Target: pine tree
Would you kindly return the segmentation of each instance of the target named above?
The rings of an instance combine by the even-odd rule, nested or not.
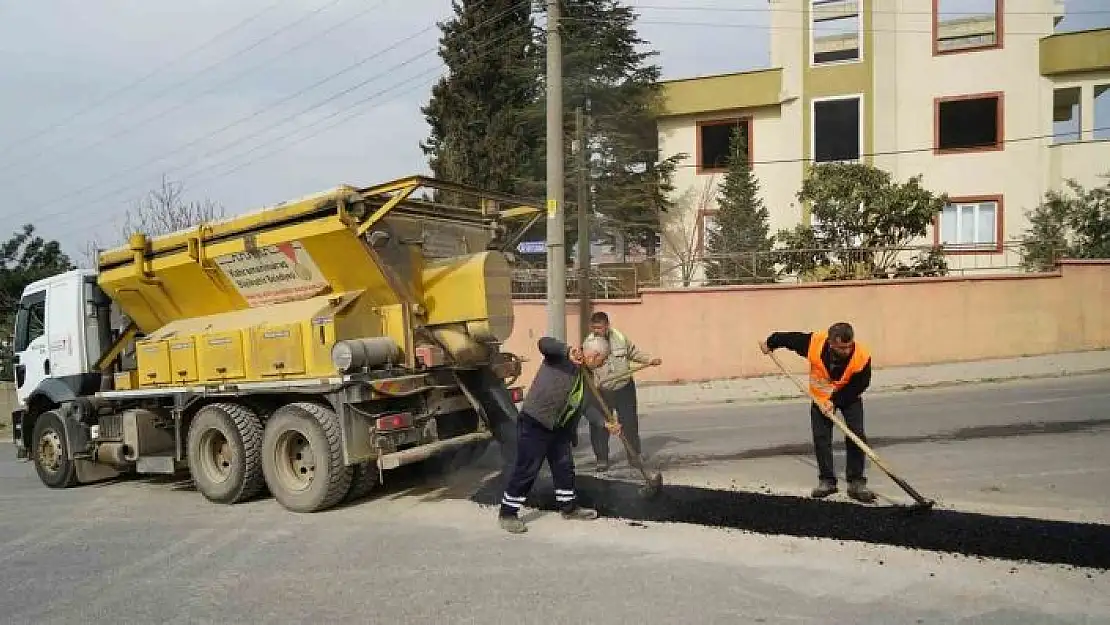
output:
[[[707,278],[714,284],[749,284],[769,281],[775,275],[769,253],[772,249],[773,239],[770,234],[769,213],[759,196],[759,185],[749,162],[746,144],[737,131],[732,136],[729,169],[718,190],[716,228],[706,235],[706,247],[710,258],[706,263]]]
[[[590,215],[604,215],[619,243],[636,242],[654,252],[660,212],[669,209],[670,181],[678,156],[660,163],[655,120],[661,104],[660,67],[648,62],[656,53],[638,49],[646,43],[636,35],[634,12],[616,0],[563,0],[562,40],[563,66],[565,232],[568,244],[576,239],[577,182],[574,152],[574,110],[581,105],[588,119],[587,148],[590,164]],[[432,131],[422,146],[435,176],[537,199],[546,197],[546,126],[545,39],[543,31],[532,27],[528,4],[505,0],[454,0],[455,17],[442,24],[441,53],[450,73],[434,87],[431,100],[423,110]],[[546,220],[541,220],[525,237],[532,239],[545,237]],[[534,11],[545,12],[544,0],[534,0]],[[565,246],[569,260],[573,245]]]
[[[439,54],[449,69],[433,88],[430,101],[422,110],[431,129],[429,138],[421,144],[434,176],[441,179],[509,193],[517,193],[542,179],[543,166],[535,160],[537,145],[545,133],[541,121],[530,111],[538,96],[537,78],[543,53],[534,43],[534,26],[528,4],[515,0],[453,0],[454,17],[439,24],[442,32]]]

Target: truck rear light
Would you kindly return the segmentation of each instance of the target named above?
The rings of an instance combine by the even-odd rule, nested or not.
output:
[[[412,425],[412,415],[409,413],[398,413],[379,417],[375,421],[375,426],[378,431],[389,431],[410,428]]]
[[[509,389],[510,396],[513,403],[519,403],[523,401],[524,397],[524,390],[520,387],[514,387]]]

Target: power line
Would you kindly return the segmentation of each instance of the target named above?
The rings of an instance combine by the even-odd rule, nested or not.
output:
[[[247,160],[229,170],[210,176],[203,176],[202,174],[232,162],[312,127],[316,122],[286,135],[282,135],[254,147],[240,154],[221,160],[181,177],[179,182],[203,180],[217,180],[268,158],[289,152],[276,150],[268,152],[253,160]],[[374,100],[402,86],[408,85],[409,89],[402,90],[378,104],[383,104],[414,90],[413,79],[440,72],[440,66],[420,73],[416,76],[404,79],[373,93],[358,102],[364,104]],[[81,209],[97,205],[113,198],[118,198],[121,192],[135,189],[138,185],[129,185],[99,196],[81,204]],[[333,124],[316,133],[309,134],[282,147],[287,149],[304,141],[318,136],[335,125]],[[58,231],[62,234],[84,229],[85,222],[79,221]],[[64,216],[73,211],[67,210],[41,216],[43,217]],[[415,83],[416,88],[429,83],[425,80]],[[200,161],[195,161],[184,167],[191,167]],[[354,117],[353,115],[339,121],[344,122]],[[323,119],[330,119],[333,115]]]
[[[218,135],[231,128],[256,117],[270,109],[310,91],[338,76],[364,64],[434,28],[433,25],[375,52],[297,92],[278,101],[270,104],[236,121],[173,150],[152,161],[147,161],[142,165],[123,172],[115,173],[51,201],[40,208],[54,205],[82,194],[122,175],[129,175],[143,170],[207,139]],[[407,65],[423,57],[436,52],[437,47],[432,47],[357,84],[332,95],[308,108],[299,111],[248,136],[238,138],[220,148],[222,150],[272,130],[300,116],[315,110],[376,80],[388,75],[391,71]],[[516,10],[528,0],[522,0],[511,7],[498,13],[471,28],[476,29],[496,21]],[[205,153],[184,167],[190,167],[202,159],[212,155],[213,150]],[[116,191],[125,191],[133,185],[126,185]],[[480,4],[489,0],[481,0]]]
[[[126,129],[113,135],[109,135],[90,145],[85,146],[81,151],[86,151],[102,144],[107,141],[133,132],[148,123],[164,117],[178,110],[192,105],[195,100],[215,92],[220,88],[234,83],[246,75],[288,54],[322,40],[318,37],[323,33],[317,32],[295,46],[286,49],[216,84],[184,101],[172,107],[136,123],[128,125]],[[302,90],[286,98],[273,103],[264,108],[273,108],[370,60],[379,54],[375,54]],[[346,19],[337,26],[329,27],[329,34],[334,34],[335,30],[349,25],[380,7],[391,0],[380,0],[353,16]],[[256,116],[257,112],[176,149],[179,152],[199,142],[216,135]],[[164,160],[169,156],[164,155],[155,161],[146,163],[147,165]]]
[[[780,13],[806,13],[807,9],[736,7],[716,7],[692,5],[640,5],[632,7],[634,11],[645,10],[734,13],[761,13],[765,14]],[[935,15],[935,11],[896,10],[872,8],[865,12],[873,14],[909,15]],[[1056,16],[1056,12],[1044,11],[1020,11],[1007,9],[1003,11],[1003,17],[1010,15]],[[993,16],[995,12],[975,11],[943,11],[943,15],[976,16]],[[1091,10],[1089,11],[1067,11],[1064,16],[1081,15],[1103,15],[1110,14],[1110,10]]]
[[[931,153],[935,151],[935,146],[920,148],[914,148],[866,153],[860,153],[859,158],[882,156],[890,156],[921,153]],[[749,161],[750,165],[761,165],[816,162],[814,158],[791,158],[789,159],[755,160]],[[1057,133],[1036,135],[1005,139],[997,143],[1003,144],[1018,143],[1055,138]],[[1069,141],[1065,144],[1101,143],[1105,140],[1096,139]],[[698,168],[697,163],[676,165],[676,168]],[[1093,128],[1093,132],[1110,130],[1110,126]]]
[[[225,164],[280,141],[328,120],[340,114],[353,111],[356,115],[349,115],[339,120],[335,123],[329,124],[312,135],[307,135],[285,147],[296,145],[308,139],[319,135],[355,117],[359,112],[358,107],[374,99],[379,95],[402,85],[409,84],[410,88],[399,92],[397,96],[412,92],[417,88],[426,85],[429,81],[411,82],[421,77],[439,72],[442,64],[437,62],[437,66],[424,71],[415,76],[403,80],[366,98],[355,102],[343,109],[339,109],[330,115],[315,121],[289,134],[277,137],[255,147],[244,153],[221,162],[216,166]],[[488,48],[492,48],[520,33],[529,30],[525,27],[506,32],[499,38],[489,42],[480,47],[478,51],[483,52]],[[257,159],[240,164],[232,169],[209,178],[214,179],[228,175],[275,154],[279,152],[272,152]],[[482,52],[477,58],[486,55]],[[193,176],[200,172],[194,172]]]
[[[358,107],[375,99],[379,96],[400,86],[408,84],[411,88],[400,91],[397,96],[412,92],[417,88],[426,85],[429,81],[412,82],[427,75],[438,73],[443,64],[437,62],[437,66],[424,71],[415,76],[410,77],[334,112],[327,116],[312,122],[286,135],[282,135],[254,147],[246,152],[217,163],[216,166],[223,165],[273,144],[335,117],[345,112],[353,111],[356,115],[350,115],[326,126],[312,135],[307,135],[290,144],[284,146],[287,148],[319,135],[355,117],[359,113]],[[479,48],[479,52],[497,45],[529,29],[525,27],[508,31],[498,38],[485,44]],[[217,179],[235,172],[268,157],[265,155],[257,159],[240,164],[228,171],[216,175],[207,179]],[[493,21],[506,14],[504,11],[487,22]],[[205,171],[213,167],[209,166],[190,175],[195,176],[201,171]],[[276,154],[279,152],[272,152],[268,155]]]
[[[263,107],[220,128],[164,153],[156,159],[121,173],[116,172],[54,200],[54,203],[62,202],[97,187],[102,184],[116,179],[121,175],[130,175],[146,169],[194,146],[255,118],[282,104],[311,91],[334,78],[394,49],[426,32],[428,27],[368,56],[344,69]],[[289,115],[279,121],[245,137],[236,138],[232,144],[255,137],[302,115],[317,109],[388,74],[387,70],[374,75],[370,78],[330,96],[312,106]],[[395,69],[403,66],[431,53],[433,49],[414,56],[390,69]],[[214,154],[211,150],[193,161],[199,160]],[[226,144],[217,149],[224,149],[231,144]]]
[[[203,168],[189,175],[189,180],[197,180],[199,174],[232,162],[312,127],[343,112],[351,112],[355,113],[326,126],[315,133],[304,136],[283,146],[287,149],[304,141],[319,136],[325,132],[350,120],[359,114],[358,107],[401,86],[409,85],[409,89],[405,89],[384,101],[386,102],[426,85],[429,81],[412,82],[417,78],[438,73],[442,64],[437,62],[437,66],[412,77],[400,81],[324,118],[315,121],[286,135],[279,136],[242,153]],[[231,169],[211,176],[203,176],[198,179],[212,180],[224,177],[270,157],[287,152],[274,150],[266,153],[255,159],[242,162]],[[502,34],[500,41],[496,39],[479,48],[479,52],[488,47],[492,47],[520,32],[527,31],[526,27]],[[114,197],[119,194],[112,193],[93,200],[83,206],[94,205],[100,201]],[[74,228],[67,228],[60,232],[71,232]],[[485,54],[478,54],[479,58]]]
[[[57,129],[97,108],[102,104],[160,74],[170,67],[204,49],[225,36],[243,27],[280,4],[286,0],[278,0],[265,8],[208,39],[203,43],[170,61],[159,66],[150,72],[130,83],[123,86],[95,101],[90,105],[73,113],[68,117],[50,126],[19,138],[10,143],[3,146],[0,150],[5,151],[17,144],[36,138],[53,130]]]
[[[282,135],[255,147],[242,154],[220,161],[189,175],[194,177],[200,173],[228,163],[260,149],[332,118],[342,113],[356,108],[400,86],[412,85],[411,81],[423,75],[438,72],[440,68],[438,63],[437,66],[409,79],[404,79],[392,86],[375,93],[333,113],[285,135]],[[81,201],[81,208],[85,209],[100,202],[116,197],[122,192],[132,189],[137,185],[128,184],[116,189],[111,192],[88,201]],[[388,69],[369,80],[360,84],[363,85],[373,80],[390,74],[396,69],[412,62],[437,49],[432,47],[427,52],[413,57]],[[524,0],[511,8],[505,10],[471,28],[476,29],[491,23],[512,12],[528,0]],[[528,30],[528,26],[511,30],[492,42],[487,43],[485,47],[492,47],[515,35]],[[64,216],[72,211],[66,210],[39,216],[41,218]],[[248,162],[215,177],[220,177],[233,173],[252,163]],[[38,207],[38,209],[57,204],[75,194],[65,197]],[[286,117],[282,122],[296,118],[306,111]],[[190,168],[202,159],[197,159],[180,169]],[[418,83],[401,93],[405,93],[423,85],[423,83]],[[354,117],[353,115],[340,120],[340,124]],[[309,135],[295,142],[298,143],[313,136]],[[231,142],[237,144],[243,142],[241,138]],[[277,152],[255,160],[263,160]],[[255,133],[247,138],[252,138],[262,133]],[[318,108],[322,103],[311,108]],[[345,93],[354,90],[349,88]],[[337,125],[331,124],[328,129]],[[266,130],[273,130],[272,126]]]
[[[100,123],[106,125],[111,122],[144,107],[147,103],[159,101],[165,95],[203,75],[215,68],[250,51],[281,33],[302,23],[337,4],[342,0],[331,0],[331,2],[315,9],[307,14],[257,40],[250,45],[199,70],[184,80],[163,90],[151,100],[147,100]],[[129,134],[145,123],[157,118],[157,115],[137,124],[129,124],[121,131],[78,149],[74,153],[79,153],[101,144],[105,141]],[[19,165],[24,165],[49,152],[49,148],[26,158],[16,150],[16,161]],[[184,102],[176,108],[187,106],[191,102]]]
[[[809,30],[809,25],[789,26],[781,26],[766,24],[750,24],[719,22],[703,22],[660,20],[649,20],[637,19],[635,24],[663,25],[670,26],[738,29],[752,29],[776,31],[784,31]],[[905,34],[932,34],[933,30],[919,30],[876,28],[865,28],[861,26],[857,29],[846,30],[844,34],[851,34],[858,32]],[[564,17],[563,21],[593,24],[604,24],[606,20],[599,18]],[[1005,36],[1019,35],[1026,36],[1044,37],[1054,33],[1050,32],[1024,32],[1009,30],[1002,30]],[[831,35],[842,33],[825,33]]]

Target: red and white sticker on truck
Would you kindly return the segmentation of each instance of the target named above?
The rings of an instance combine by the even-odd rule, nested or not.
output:
[[[217,257],[215,262],[251,308],[312,297],[324,291],[329,285],[316,264],[300,242],[293,241]]]

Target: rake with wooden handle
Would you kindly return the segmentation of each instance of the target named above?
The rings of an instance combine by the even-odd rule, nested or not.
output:
[[[598,386],[599,386],[630,377],[638,372],[655,365],[649,363],[645,364],[642,364],[628,368],[630,369],[622,373],[618,373],[598,381]]]
[[[662,475],[657,472],[650,476],[643,463],[642,457],[630,445],[622,430],[618,436],[624,445],[630,464],[641,472],[646,485],[640,491],[641,495],[650,498],[658,494],[662,487]],[[584,377],[592,393],[596,399],[606,420],[611,424],[618,422],[604,400],[594,379],[593,375],[589,372],[585,372]],[[618,378],[631,373],[627,373],[620,376],[614,376],[606,380]]]
[[[817,400],[806,386],[795,376],[789,372],[774,353],[770,352],[768,354],[785,376],[792,380],[797,387],[817,405],[826,418],[830,420],[872,460],[885,473],[900,487],[915,500],[916,504],[910,508],[929,510],[936,504],[933,500],[926,499],[904,480],[896,475],[878,456],[875,452],[854,433],[846,425],[833,411],[826,409],[825,405]]]

